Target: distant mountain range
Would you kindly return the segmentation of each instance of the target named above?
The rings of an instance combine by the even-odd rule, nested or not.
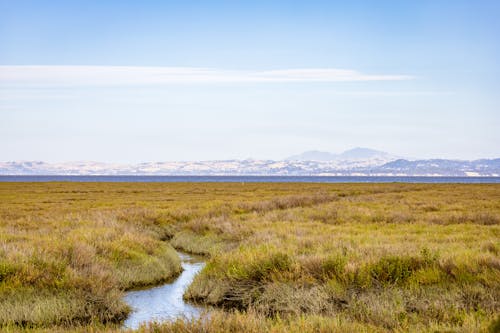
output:
[[[377,172],[389,174],[427,175],[436,176],[444,175],[445,176],[500,176],[500,158],[496,159],[482,159],[469,161],[438,159],[420,160],[410,161],[403,159],[399,159],[385,164],[376,168]]]
[[[374,161],[385,161],[385,162],[397,159],[399,158],[388,153],[381,151],[371,149],[367,148],[363,148],[357,147],[358,148],[351,149],[338,154],[328,152],[316,151],[307,151],[303,153],[298,155],[294,155],[287,158],[284,160],[291,161],[297,160],[300,161],[345,161],[362,160],[366,161],[370,160]]]
[[[291,175],[302,176],[306,175],[325,176],[479,176],[484,177],[493,176],[500,177],[500,159],[484,159],[469,161],[438,159],[416,160],[401,159],[387,153],[365,148],[356,148],[340,154],[312,151],[293,156],[281,161],[267,160],[226,160],[183,162],[153,162],[134,164],[118,164],[95,162],[80,162],[48,163],[40,161],[26,161],[0,162],[0,175],[270,175],[274,176],[285,175]]]

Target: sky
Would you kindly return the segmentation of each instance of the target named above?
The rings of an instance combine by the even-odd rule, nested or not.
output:
[[[236,159],[280,159],[309,150],[340,152],[353,147],[367,147],[413,158],[437,158],[470,159],[500,157],[500,1],[218,1],[134,1],[120,0],[50,1],[0,0],[0,161],[39,160],[50,162],[91,161],[133,163],[151,161]]]

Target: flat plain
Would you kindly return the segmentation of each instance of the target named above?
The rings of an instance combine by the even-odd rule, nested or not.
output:
[[[29,330],[52,331],[117,331],[130,310],[122,299],[124,290],[158,284],[180,274],[181,268],[175,249],[206,256],[207,264],[183,296],[189,301],[211,306],[210,313],[203,318],[151,324],[140,328],[141,332],[491,332],[500,331],[500,184],[321,184],[287,183],[99,183],[51,182],[47,183],[0,183],[0,329],[7,331]]]

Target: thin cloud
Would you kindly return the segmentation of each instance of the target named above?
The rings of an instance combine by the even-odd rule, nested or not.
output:
[[[240,83],[321,82],[355,82],[378,81],[396,81],[413,79],[413,76],[403,75],[369,74],[359,72],[354,70],[323,68],[289,69],[273,70],[230,70],[189,67],[142,67],[120,66],[0,66],[0,85],[51,85],[62,86],[85,85],[95,86],[118,85],[154,85],[184,83],[192,84],[229,83]]]

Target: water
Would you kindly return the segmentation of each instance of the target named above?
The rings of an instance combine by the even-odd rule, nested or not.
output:
[[[172,282],[156,287],[146,289],[127,292],[124,298],[125,302],[133,308],[133,311],[124,323],[124,327],[134,329],[138,328],[140,324],[154,321],[171,320],[180,317],[192,318],[200,315],[203,310],[202,307],[192,305],[185,302],[182,297],[185,291],[192,281],[195,275],[204,267],[205,263],[186,254],[178,253],[182,261],[183,272]]]
[[[1,175],[0,182],[51,182],[55,181],[74,182],[181,182],[228,182],[241,183],[264,182],[268,183],[277,182],[329,183],[390,183],[394,182],[409,183],[500,183],[500,177],[414,177],[384,176],[133,176],[129,175],[121,176],[78,176],[60,175],[44,176],[38,175],[22,176],[8,175],[10,176]]]

